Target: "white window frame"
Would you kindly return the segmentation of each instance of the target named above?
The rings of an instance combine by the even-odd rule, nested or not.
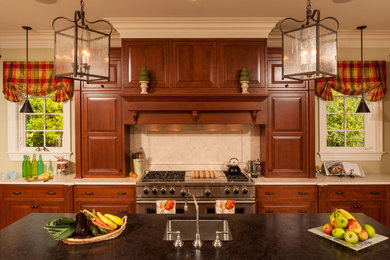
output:
[[[23,122],[24,116],[19,111],[23,103],[6,102],[8,103],[7,110],[8,108],[8,156],[11,161],[22,161],[24,155],[28,155],[32,156],[33,154],[42,155],[42,160],[47,161],[52,160],[52,161],[56,160],[55,156],[62,156],[69,161],[72,154],[71,149],[71,116],[70,101],[68,101],[63,103],[63,148],[48,147],[49,151],[36,151],[35,148],[28,148],[23,145],[25,141],[24,131],[25,123]]]
[[[318,98],[319,107],[318,111],[319,117],[319,153],[321,161],[380,161],[384,153],[383,150],[383,104],[382,100],[373,102],[366,101],[371,113],[364,114],[365,132],[365,147],[327,147],[327,135],[326,100]]]

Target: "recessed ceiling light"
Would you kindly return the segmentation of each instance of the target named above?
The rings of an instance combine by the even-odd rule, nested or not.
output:
[[[57,2],[57,0],[35,0],[38,2],[46,4],[53,4]]]
[[[334,3],[345,3],[350,2],[353,0],[333,0]]]

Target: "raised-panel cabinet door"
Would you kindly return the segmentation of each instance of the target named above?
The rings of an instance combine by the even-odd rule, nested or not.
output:
[[[173,55],[173,67],[172,72],[173,77],[172,87],[193,87],[202,88],[217,87],[217,45],[216,41],[179,41],[172,43]]]
[[[271,130],[273,132],[301,132],[305,131],[306,113],[306,93],[294,94],[273,94],[271,97],[271,112],[270,116]]]
[[[9,225],[18,220],[29,214],[34,212],[36,205],[35,201],[5,201],[5,226]]]
[[[120,159],[119,155],[120,143],[117,136],[89,136],[88,138],[87,145],[88,149],[86,154],[87,158],[88,164],[86,165],[88,174],[101,175],[120,175],[121,173],[119,169],[120,165]]]
[[[120,214],[130,214],[135,213],[135,202],[127,202],[107,201],[77,201],[76,204],[76,211],[78,211],[84,209],[91,211],[94,209],[99,212],[103,213]]]
[[[220,42],[220,86],[224,88],[235,88],[240,89],[240,83],[239,81],[241,69],[247,67],[251,80],[248,87],[265,87],[265,77],[266,73],[265,64],[265,41],[260,40],[252,41],[225,40]]]
[[[294,89],[292,90],[301,89],[306,89],[306,83],[303,81],[294,80],[286,78],[282,80],[282,61],[280,60],[268,60],[268,75],[267,88],[271,90],[275,90],[279,89],[286,90]]]
[[[142,67],[145,67],[148,71],[150,79],[149,86],[152,89],[148,89],[149,93],[154,88],[165,87],[169,87],[169,68],[170,64],[169,49],[169,41],[138,41],[125,41],[124,44],[123,82],[125,87],[139,87],[139,76]]]
[[[64,203],[65,202],[57,201],[39,201],[37,210],[38,210],[39,213],[61,213],[65,212]]]
[[[95,94],[85,94],[85,106],[86,116],[86,130],[88,133],[95,132],[117,132],[120,125],[119,118],[117,114],[119,110],[119,104],[120,100],[117,95],[111,95],[111,96]]]

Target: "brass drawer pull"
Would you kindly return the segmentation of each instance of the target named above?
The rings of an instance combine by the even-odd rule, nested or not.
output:
[[[118,213],[127,213],[127,210],[118,210]]]
[[[55,195],[57,193],[55,192],[47,192],[48,195]]]
[[[273,213],[275,211],[271,210],[267,210],[264,212],[269,213]]]
[[[265,195],[274,195],[274,192],[265,192]]]
[[[118,195],[127,195],[127,192],[117,192]]]
[[[299,195],[307,195],[307,192],[298,192]]]
[[[369,193],[372,195],[379,195],[381,193],[379,192],[374,191]]]
[[[353,205],[353,208],[358,209],[362,208],[362,206],[360,205]]]
[[[13,192],[14,195],[21,195],[23,193],[19,192]]]
[[[94,195],[94,192],[85,192],[86,195]]]
[[[337,195],[343,195],[345,193],[343,192],[336,192]]]
[[[38,208],[38,205],[32,205],[29,207],[33,209]]]
[[[299,213],[307,213],[307,210],[298,210]]]

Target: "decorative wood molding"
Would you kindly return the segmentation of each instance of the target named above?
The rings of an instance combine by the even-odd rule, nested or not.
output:
[[[193,123],[196,124],[197,124],[197,121],[199,117],[198,111],[192,111]]]
[[[257,115],[258,111],[252,111],[251,116],[252,114],[252,120],[254,125],[256,123]]]
[[[131,111],[132,117],[135,124],[137,123],[138,117],[138,111]]]

